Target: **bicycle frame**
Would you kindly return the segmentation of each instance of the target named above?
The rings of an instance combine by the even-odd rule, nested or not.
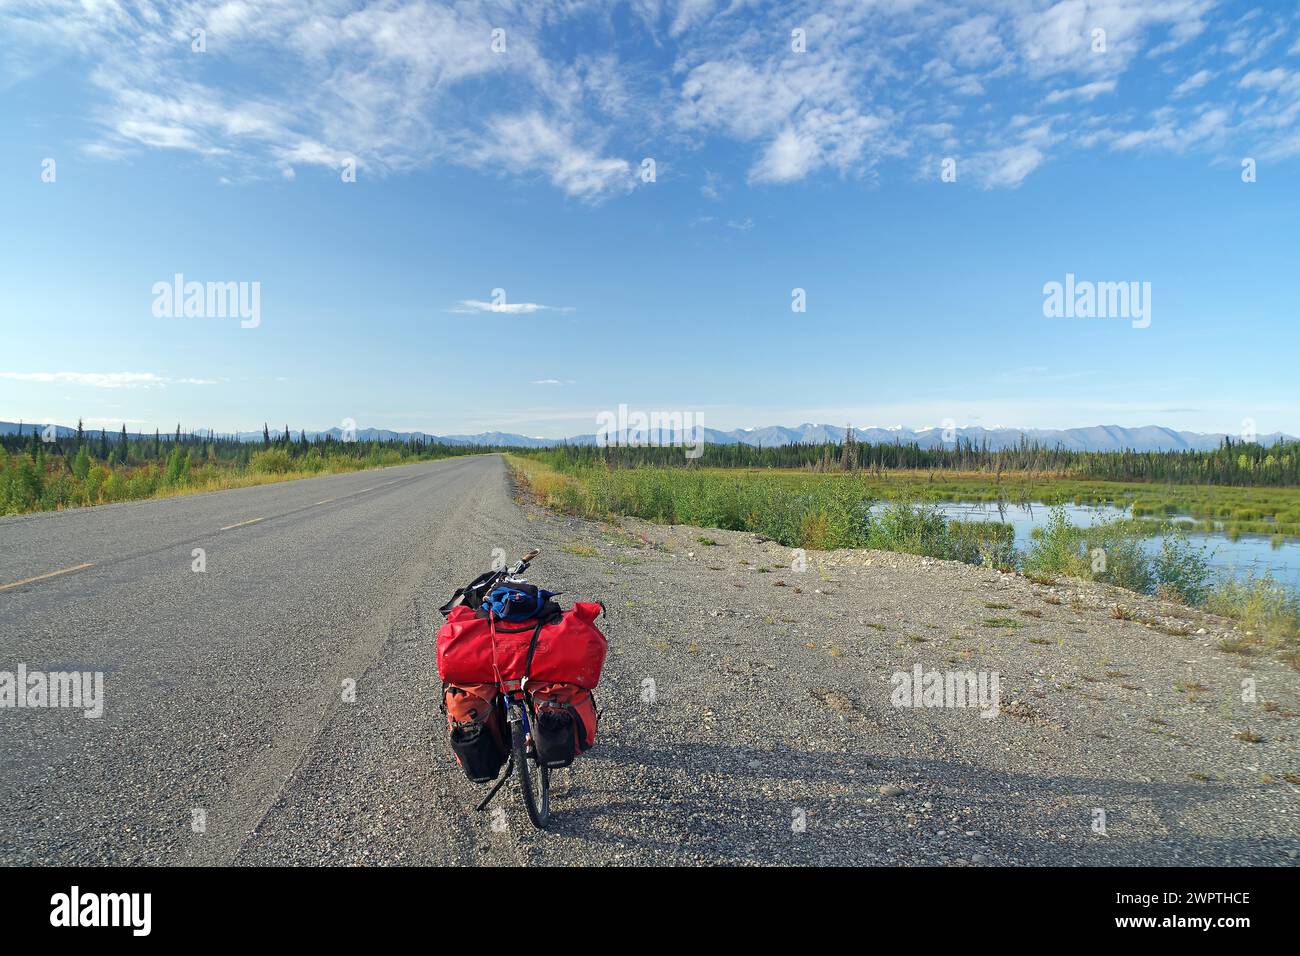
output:
[[[523,729],[525,733],[532,733],[528,718],[528,707],[522,689],[507,691],[503,689],[501,693],[506,712],[507,724],[519,721],[523,722]]]
[[[536,827],[544,828],[549,817],[549,770],[537,762],[531,747],[530,701],[523,686],[524,682],[511,680],[499,684],[498,689],[506,726],[512,741],[528,741],[528,744],[513,745],[503,774],[475,810],[482,812],[515,772],[519,775],[529,816]],[[485,593],[508,578],[516,577],[528,568],[530,561],[540,553],[534,548],[512,566],[496,571],[484,588]],[[535,804],[529,781],[530,774],[526,765],[529,759],[535,760],[540,790],[540,812]]]

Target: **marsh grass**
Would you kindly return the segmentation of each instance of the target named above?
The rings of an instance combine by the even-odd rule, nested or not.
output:
[[[1034,582],[1047,585],[1075,577],[1206,609],[1241,621],[1249,634],[1241,639],[1258,650],[1291,650],[1300,640],[1300,598],[1268,577],[1243,582],[1212,577],[1205,548],[1191,545],[1184,534],[1189,523],[1171,524],[1169,517],[1183,511],[1236,528],[1252,522],[1267,522],[1277,534],[1300,533],[1300,489],[1164,486],[1135,483],[1013,477],[994,481],[989,475],[946,477],[909,473],[818,474],[751,469],[575,466],[560,472],[542,456],[506,455],[511,468],[542,504],[569,514],[601,520],[627,515],[657,522],[755,533],[787,547],[815,550],[862,549],[902,552],[1007,570],[1021,570]],[[1054,501],[1046,525],[1035,530],[1033,543],[1024,555],[1016,550],[1012,526],[999,522],[949,520],[936,508],[937,501]],[[1084,529],[1071,524],[1065,508],[1066,504],[1133,506],[1133,517],[1115,517]],[[1165,534],[1159,553],[1149,556],[1140,542],[1157,531]],[[1127,620],[1132,615],[1122,606],[1112,615]],[[1076,595],[1070,603],[1077,611],[1084,609]]]

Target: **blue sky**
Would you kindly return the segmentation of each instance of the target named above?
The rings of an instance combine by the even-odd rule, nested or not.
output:
[[[1299,432],[1297,285],[1300,267],[1300,15],[1294,7],[1191,0],[937,3],[586,2],[495,4],[243,2],[0,4],[0,283],[0,418],[136,428],[326,428],[344,422],[447,434],[497,429],[547,437],[591,432],[601,409],[695,410],[711,428],[800,423],[1061,427],[1109,423],[1237,432],[1248,417],[1261,432]],[[1082,280],[1151,283],[1151,326],[1139,329],[1125,318],[1045,318],[1043,286],[1070,273]],[[155,316],[153,286],[180,273],[187,281],[260,283],[260,320]],[[792,289],[806,290],[807,312],[791,311]],[[1242,182],[1244,158],[1255,161],[1256,182]],[[956,182],[940,178],[946,158],[955,160]]]

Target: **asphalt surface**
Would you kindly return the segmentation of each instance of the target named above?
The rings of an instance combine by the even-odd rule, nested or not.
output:
[[[503,463],[492,457],[419,464],[193,496],[0,519],[0,586],[88,563],[92,566],[0,591],[0,669],[103,671],[105,714],[97,720],[69,710],[0,709],[0,862],[224,863],[241,855],[286,862],[328,853],[332,859],[448,860],[463,859],[456,832],[467,825],[437,799],[454,774],[441,740],[431,639],[439,605],[454,586],[491,564],[491,548],[518,546],[523,522],[506,496]],[[276,806],[329,751],[339,732],[349,735],[340,788],[309,796],[327,807],[304,830],[271,840],[254,835]],[[384,801],[420,810],[405,832],[385,811]],[[388,838],[349,855],[375,828],[398,827]],[[355,703],[344,702],[344,681],[356,681]],[[194,571],[194,549],[202,548],[206,571]],[[202,810],[203,832],[195,832],[195,810]]]
[[[103,671],[105,704],[99,720],[68,710],[0,709],[0,864],[919,864],[964,865],[1237,863],[1293,866],[1300,847],[1298,674],[1277,661],[1220,654],[1212,620],[1179,638],[1107,614],[1110,596],[942,562],[863,552],[814,555],[796,575],[787,551],[749,535],[563,519],[517,499],[500,458],[482,456],[186,497],[0,520],[0,669]],[[574,599],[605,600],[611,651],[597,699],[604,712],[596,748],[554,778],[552,830],[533,831],[512,783],[497,799],[495,815],[472,810],[483,791],[462,777],[446,746],[432,639],[449,592],[489,566],[497,547],[514,556],[535,545],[544,550],[529,577]],[[1003,671],[1005,715],[985,720],[972,711],[892,707],[889,674],[914,665]],[[1240,705],[1238,685],[1246,675],[1259,680],[1259,704]],[[206,571],[193,571],[194,548],[205,549]],[[1023,627],[988,626],[1010,616]]]

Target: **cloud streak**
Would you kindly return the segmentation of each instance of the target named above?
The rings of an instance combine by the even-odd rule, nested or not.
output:
[[[24,372],[0,371],[0,379],[41,384],[61,384],[108,389],[132,389],[165,387],[171,384],[194,385],[211,385],[218,383],[214,380],[195,378],[171,378],[147,372],[81,372],[69,371],[47,372]]]
[[[530,302],[512,303],[507,302],[495,303],[472,299],[459,300],[458,305],[447,311],[458,314],[493,313],[507,315],[516,315],[529,314],[545,311],[572,312],[574,308],[566,306],[553,306]]]

